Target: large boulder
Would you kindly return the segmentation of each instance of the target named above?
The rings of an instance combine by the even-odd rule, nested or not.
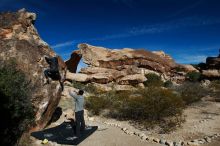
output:
[[[119,85],[138,85],[136,84],[142,83],[148,79],[143,75],[141,74],[135,74],[133,75],[128,75],[122,78],[121,78],[117,81]]]
[[[68,68],[75,68],[74,64],[67,63],[71,61],[69,60],[74,60],[73,56],[77,56],[73,54],[78,54],[78,56],[82,56],[84,62],[89,65],[94,67],[98,67],[112,69],[120,70],[120,68],[122,68],[127,65],[133,65],[139,67],[141,67],[163,73],[164,72],[169,72],[172,68],[176,67],[176,64],[172,59],[165,56],[158,55],[149,51],[141,49],[139,50],[126,48],[117,50],[118,49],[110,49],[102,47],[98,47],[87,44],[79,44],[78,46],[79,50],[74,51],[72,54],[70,59],[66,62],[67,64]],[[78,61],[77,57],[76,60],[71,62],[78,62]]]
[[[207,69],[209,70],[204,70],[202,71],[202,75],[209,78],[220,78],[220,70],[214,69]]]
[[[75,73],[72,73],[68,71],[66,76],[66,80],[70,81],[71,83],[74,79],[74,81],[81,82],[86,82],[90,79],[89,78],[87,74],[76,73],[78,74]]]
[[[207,57],[206,62],[206,64],[207,68],[212,69],[219,69],[220,71],[220,56],[216,57]]]
[[[88,66],[81,69],[79,75],[72,76],[74,80],[79,81],[79,77],[78,79],[77,76],[85,76],[83,82],[93,82],[103,84],[107,84],[113,82],[117,83],[119,85],[137,85],[144,82],[146,79],[144,75],[150,73],[154,73],[158,75],[162,75],[163,74],[168,77],[172,75],[173,69],[178,66],[170,56],[161,51],[152,52],[142,49],[136,50],[138,49],[123,48],[125,49],[110,49],[102,47],[93,46],[88,44],[79,44],[78,47],[79,49],[74,51],[71,55],[70,59],[66,61],[66,65],[67,65],[70,72],[75,73],[78,64],[81,57]]]
[[[179,66],[185,73],[194,72],[199,72],[196,68],[191,65],[187,64],[183,64],[185,65],[179,65]]]
[[[126,48],[117,50],[118,49],[109,49],[101,47],[98,47],[86,44],[79,44],[78,47],[86,64],[98,67],[108,68],[113,69],[117,69],[117,67],[119,67],[127,65],[133,65],[146,68],[160,72],[167,72],[171,70],[174,66],[175,68],[176,64],[173,60],[165,58],[165,57],[158,55],[146,50],[140,49],[141,50],[130,49]]]
[[[65,62],[67,66],[67,68],[70,72],[75,73],[76,73],[77,69],[77,65],[78,65],[80,61],[82,56],[81,55],[79,51],[74,51],[71,55],[70,59],[66,61]]]
[[[17,64],[17,68],[24,72],[31,85],[33,85],[31,100],[35,113],[35,125],[32,126],[33,130],[38,130],[43,128],[46,126],[57,106],[61,97],[62,90],[59,81],[53,81],[48,84],[44,85],[44,81],[45,77],[43,72],[48,66],[44,58],[46,56],[51,57],[56,55],[54,51],[41,39],[38,33],[33,24],[36,18],[36,14],[27,12],[23,9],[19,11],[12,13],[1,13],[0,16],[0,59],[1,63],[6,62],[11,59],[15,59]],[[60,57],[58,59],[60,67],[59,67],[62,78],[65,78],[65,71],[66,67],[65,64]]]
[[[207,57],[206,62],[207,63],[202,64],[201,71],[204,78],[213,79],[220,79],[220,54],[216,57]],[[200,65],[201,67],[201,64]]]

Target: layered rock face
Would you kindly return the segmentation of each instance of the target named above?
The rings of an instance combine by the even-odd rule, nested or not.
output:
[[[120,49],[109,49],[101,47],[98,47],[87,44],[79,44],[78,46],[79,50],[73,52],[70,59],[66,61],[66,63],[70,72],[75,73],[76,69],[76,66],[79,62],[81,56],[83,60],[88,66],[88,67],[81,69],[80,73],[74,74],[70,74],[69,78],[81,82],[93,82],[101,84],[108,84],[113,82],[119,85],[139,85],[147,80],[144,74],[154,73],[170,79],[174,72],[173,69],[178,66],[171,57],[167,55],[162,51],[158,52],[152,52],[145,50],[137,50],[128,48]]]
[[[215,78],[219,79],[220,77],[220,51],[219,54],[217,57],[207,57],[206,62],[204,65],[204,68],[200,69],[202,70],[202,75],[207,78],[208,78],[212,79],[210,78],[217,79]]]
[[[44,58],[46,56],[51,57],[56,55],[52,49],[39,37],[38,33],[33,24],[36,18],[36,14],[27,12],[23,9],[19,11],[14,13],[1,13],[0,16],[0,59],[1,63],[6,62],[11,59],[15,59],[18,65],[17,68],[24,72],[31,85],[35,88],[32,89],[32,97],[30,97],[35,110],[35,120],[36,124],[33,130],[41,129],[46,126],[58,104],[61,97],[61,87],[58,81],[53,81],[49,84],[44,85],[44,81],[45,77],[43,72],[48,66]],[[65,77],[65,64],[61,58],[58,58],[59,64],[60,73],[63,78]]]

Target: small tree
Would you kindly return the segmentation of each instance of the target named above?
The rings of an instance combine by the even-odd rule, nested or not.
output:
[[[168,88],[173,86],[173,85],[172,81],[167,81],[165,82],[164,83],[164,87]]]
[[[199,81],[200,77],[201,79],[201,74],[202,73],[198,72],[192,71],[194,72],[190,72],[186,74],[187,79],[192,82],[196,82]]]
[[[148,73],[150,74],[146,74],[145,76],[147,79],[148,80],[144,82],[144,85],[149,87],[150,86],[162,86],[163,84],[163,80],[162,82],[161,77],[153,73]]]
[[[10,62],[5,65],[0,67],[0,108],[1,116],[4,118],[1,118],[1,126],[0,124],[1,129],[0,136],[1,138],[0,145],[14,145],[23,133],[33,121],[34,116],[33,109],[33,108],[30,101],[30,88],[29,82],[25,79],[25,74],[20,71],[21,70],[16,69],[16,65],[14,61],[8,61]]]
[[[177,92],[178,92],[183,100],[186,104],[190,104],[194,102],[198,101],[203,97],[209,93],[209,90],[204,88],[198,83],[187,82],[183,84],[177,88]]]

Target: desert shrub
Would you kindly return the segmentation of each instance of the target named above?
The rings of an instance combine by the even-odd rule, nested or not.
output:
[[[182,68],[178,66],[179,67],[175,67],[174,70],[177,72],[183,72],[184,70],[184,68]]]
[[[145,75],[147,79],[148,80],[144,82],[144,85],[148,87],[151,86],[162,86],[163,84],[163,80],[162,82],[161,77],[153,73],[150,73]]]
[[[103,92],[91,83],[85,84],[75,81],[72,81],[72,86],[77,89],[81,89],[87,92],[92,94],[96,94],[100,92]]]
[[[90,97],[86,97],[86,102],[85,107],[90,110],[91,113],[95,115],[99,115],[101,111],[107,107],[108,101],[106,100],[107,99],[99,96],[88,96]]]
[[[104,92],[93,84],[91,83],[90,83],[86,85],[84,89],[86,92],[93,94],[98,94]]]
[[[72,86],[77,89],[84,89],[85,87],[85,85],[79,82],[73,80],[72,82]]]
[[[145,111],[143,117],[147,118],[145,119],[156,120],[160,120],[164,118],[165,117],[174,116],[177,114],[181,113],[181,110],[183,106],[183,103],[180,97],[179,97],[171,91],[173,90],[165,89],[164,89],[153,87],[152,88],[144,89],[139,91],[143,98],[143,102],[144,107],[143,111]]]
[[[196,82],[199,81],[200,77],[201,79],[201,73],[199,72],[192,71],[194,72],[190,72],[186,74],[186,78],[190,81],[192,82]]]
[[[100,114],[101,111],[105,109],[109,109],[110,113],[106,116],[108,116],[119,119],[137,121],[147,126],[152,125],[152,123],[159,123],[166,118],[171,117],[177,117],[182,115],[182,110],[184,106],[182,99],[178,95],[173,93],[172,90],[167,89],[163,89],[156,87],[148,87],[150,88],[140,89],[136,91],[125,91],[117,92],[113,91],[95,96],[90,97],[86,99],[86,108],[94,114]]]
[[[173,86],[173,85],[172,81],[168,80],[169,81],[164,82],[164,87],[168,88]]]
[[[1,140],[0,145],[14,145],[20,137],[24,131],[26,131],[28,127],[33,121],[34,115],[32,106],[30,100],[31,95],[29,82],[25,79],[25,74],[20,71],[21,70],[16,69],[16,65],[15,61],[10,61],[6,64],[1,66],[0,69],[0,103],[1,103],[0,107],[1,115],[1,127],[1,133],[0,131]]]
[[[211,81],[211,82],[209,86],[211,88],[217,91],[220,90],[220,80],[215,80]]]
[[[198,83],[187,82],[183,84],[177,88],[177,92],[178,92],[185,103],[186,104],[190,104],[194,102],[198,101],[203,97],[209,93],[209,91],[205,88],[203,87]]]
[[[220,80],[214,80],[212,81],[211,82],[209,86],[210,90],[210,91],[212,95],[212,96],[216,98],[216,100],[219,100],[220,98],[219,94],[220,96]]]

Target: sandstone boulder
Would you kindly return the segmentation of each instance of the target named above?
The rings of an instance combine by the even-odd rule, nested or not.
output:
[[[115,90],[118,91],[126,91],[127,90],[128,91],[133,90],[137,89],[136,88],[130,85],[117,85],[117,83],[114,87]]]
[[[74,51],[71,55],[70,59],[66,61],[65,62],[67,66],[67,68],[70,72],[75,73],[76,73],[77,68],[77,64],[78,65],[80,61],[82,56],[81,55],[79,51]]]
[[[202,71],[202,75],[203,75],[209,78],[219,78],[220,76],[220,70],[212,69],[213,70],[210,69],[208,70],[204,70]]]
[[[143,83],[146,79],[144,75],[150,73],[154,73],[158,75],[164,74],[164,76],[168,78],[172,73],[174,68],[178,66],[170,56],[161,51],[157,52],[152,52],[145,50],[139,50],[127,48],[121,49],[110,49],[102,47],[93,46],[88,44],[79,44],[78,46],[79,50],[74,51],[69,59],[66,63],[70,72],[75,73],[78,64],[81,57],[88,66],[80,70],[79,76],[84,76],[85,78],[80,81],[76,74],[73,80],[84,82],[93,82],[103,84],[107,84],[111,82],[114,82],[120,85],[133,85],[138,86],[138,84]]]
[[[68,73],[67,76],[68,74],[68,79],[80,82],[85,82],[89,81],[89,75],[80,73]]]
[[[206,62],[206,64],[207,68],[212,69],[216,69],[220,70],[220,57],[219,56],[217,57],[207,57]]]
[[[184,71],[185,72],[187,73],[192,72],[199,72],[196,68],[191,65],[187,64],[183,65],[180,65],[180,69],[181,67]]]
[[[168,72],[173,68],[177,65],[176,64],[173,60],[169,58],[168,60],[166,56],[164,56],[158,55],[149,51],[145,50],[140,50],[130,49],[126,48],[117,50],[118,49],[110,49],[102,47],[98,47],[87,44],[79,44],[78,46],[79,50],[73,52],[70,59],[68,60],[74,60],[73,56],[75,55],[73,54],[78,54],[78,56],[82,56],[84,62],[89,65],[95,67],[97,67],[120,70],[117,68],[122,68],[127,65],[133,65],[139,67],[141,67],[159,72]],[[75,68],[74,64],[67,64],[68,68]],[[74,61],[77,62],[77,59]]]
[[[171,56],[170,56],[164,53],[166,52],[163,51],[155,51],[151,52],[162,57],[168,59],[172,60]]]
[[[137,74],[133,75],[128,75],[122,78],[121,78],[117,81],[119,85],[135,85],[141,83],[142,83],[147,80],[145,76],[141,74]]]
[[[220,77],[220,54],[216,57],[207,57],[206,62],[207,63],[204,63],[201,69],[203,71],[201,71],[204,78],[215,79],[219,79]]]
[[[128,74],[133,74],[130,69],[124,69],[120,71],[112,69],[105,68],[95,67],[89,67],[81,69],[80,73],[86,74],[90,76],[91,80],[92,78],[96,79],[100,78],[104,78],[108,77],[108,81],[106,82],[109,82],[125,76]]]
[[[56,55],[52,49],[41,39],[38,33],[33,24],[36,18],[36,14],[27,12],[23,9],[18,12],[10,13],[1,13],[0,16],[0,59],[1,63],[6,62],[11,59],[15,59],[15,60],[18,65],[17,68],[24,72],[27,78],[34,87],[32,91],[32,97],[30,97],[35,110],[35,122],[34,129],[36,130],[44,128],[50,119],[59,102],[61,95],[62,90],[60,85],[58,81],[52,81],[50,84],[44,85],[44,69],[48,67],[48,65],[43,57],[46,56],[51,57]],[[60,57],[59,59],[60,71],[62,78],[65,78],[65,64]]]

